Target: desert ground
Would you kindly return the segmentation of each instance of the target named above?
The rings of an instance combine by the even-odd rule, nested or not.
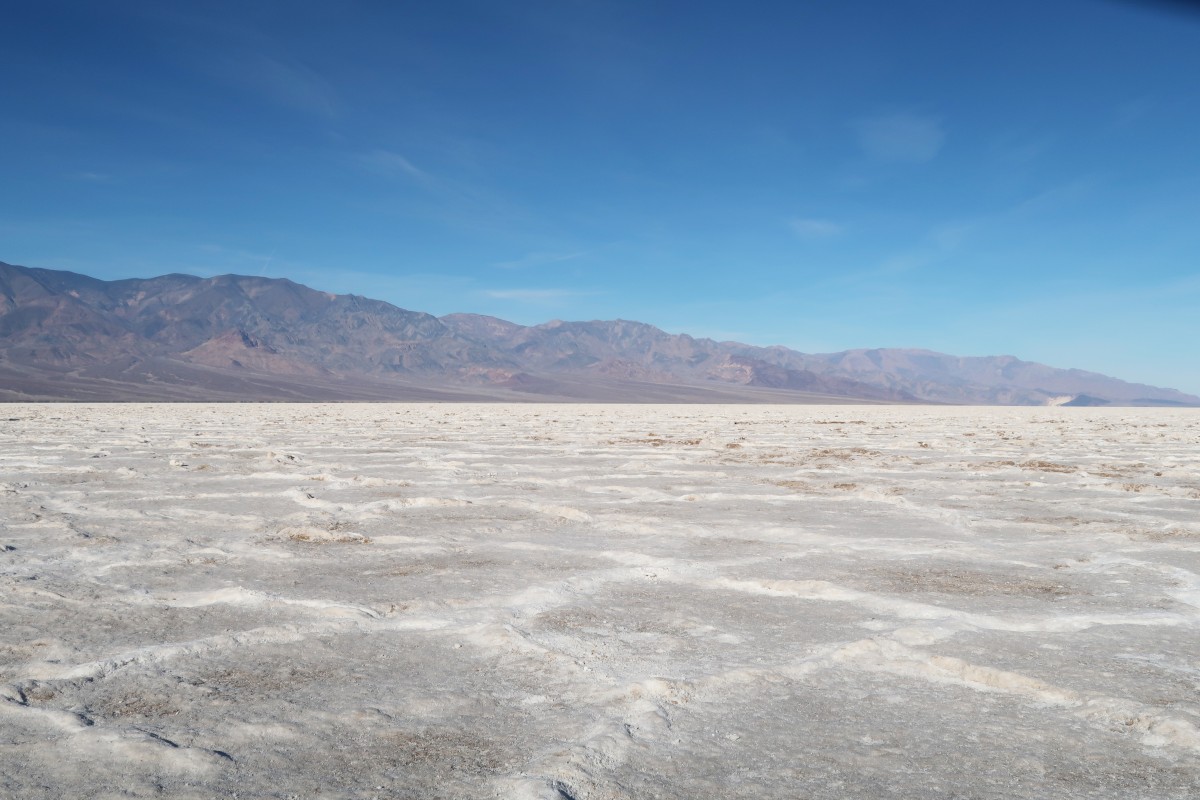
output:
[[[0,798],[32,798],[1156,798],[1200,797],[1200,410],[846,406],[407,405],[7,405],[0,407]]]

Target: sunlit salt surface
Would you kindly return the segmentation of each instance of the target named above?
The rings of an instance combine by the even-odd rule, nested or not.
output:
[[[166,797],[361,798],[1196,798],[1200,790],[1200,412],[1180,410],[878,407],[325,405],[7,405],[0,409],[0,798]]]

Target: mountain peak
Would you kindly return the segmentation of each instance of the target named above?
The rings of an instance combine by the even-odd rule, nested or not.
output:
[[[70,272],[20,267],[0,262],[0,399],[402,400],[406,399],[787,402],[913,402],[1083,405],[1087,404],[1200,405],[1198,397],[1082,371],[1057,369],[1007,356],[959,357],[918,349],[876,348],[810,355],[779,346],[761,347],[668,333],[648,323],[624,319],[571,322],[557,319],[529,327],[485,315],[458,313],[436,317],[366,297],[318,291],[286,279],[228,274],[205,278],[181,274],[109,282]]]

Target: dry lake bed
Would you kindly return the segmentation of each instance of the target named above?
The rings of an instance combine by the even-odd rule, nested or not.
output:
[[[1194,410],[809,406],[310,405],[7,405],[0,409],[0,798],[1006,798],[1200,798],[1200,412]]]

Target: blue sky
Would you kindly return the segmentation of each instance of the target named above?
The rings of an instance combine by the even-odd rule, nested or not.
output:
[[[529,324],[558,319],[634,318],[679,332],[822,352],[858,347],[921,347],[963,355],[1007,354],[1200,393],[1200,17],[1181,4],[1135,4],[1111,0],[816,2],[489,2],[71,3],[50,1],[6,6],[0,100],[0,260],[114,278],[177,273],[285,276],[320,289],[366,295],[437,314],[470,310]]]

